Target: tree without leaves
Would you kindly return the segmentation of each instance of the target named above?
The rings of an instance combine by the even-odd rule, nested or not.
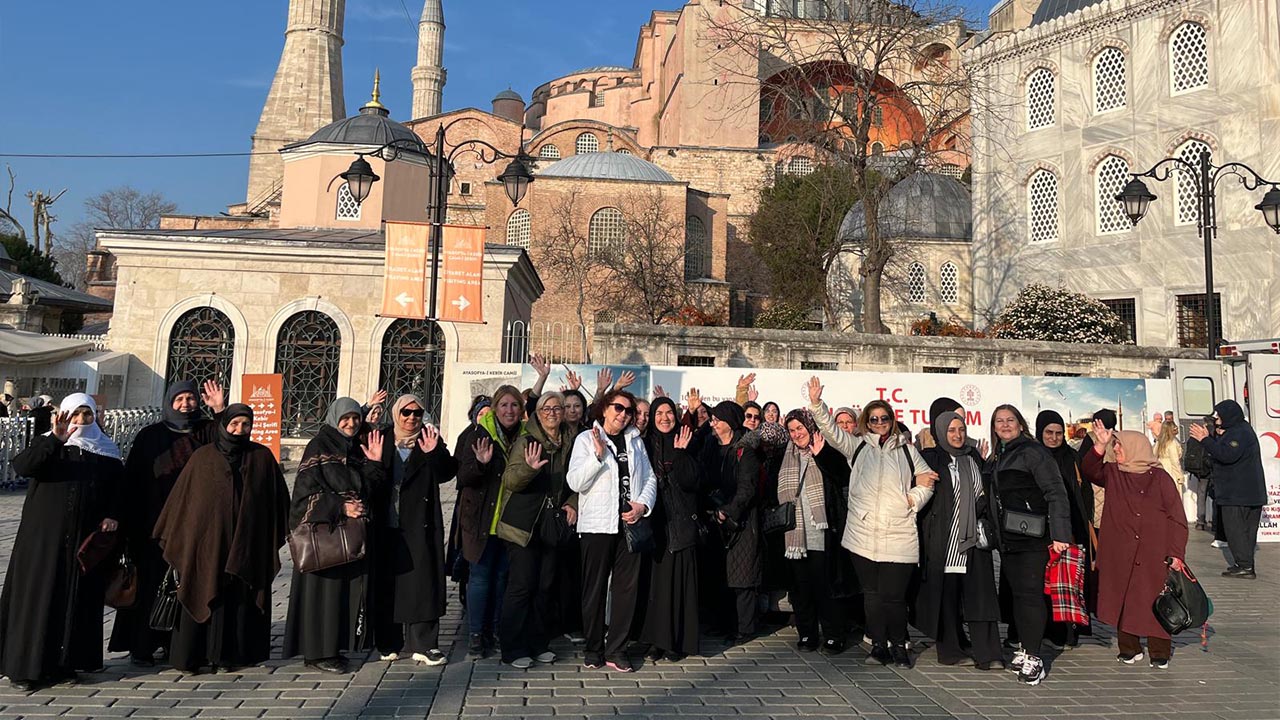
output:
[[[9,188],[6,195],[6,200],[4,208],[0,209],[0,220],[9,225],[16,232],[16,236],[25,242],[26,238],[26,232],[25,228],[12,214],[12,199],[16,184],[16,178],[15,174],[10,166],[6,165],[6,169],[9,176]]]
[[[580,191],[573,190],[552,202],[550,216],[551,228],[544,241],[533,244],[529,250],[541,276],[569,290],[575,297],[575,312],[582,329],[582,361],[590,362],[590,354],[585,329],[588,325],[587,297],[597,297],[605,278],[604,267],[599,256],[589,252],[589,237],[582,229],[587,226],[580,210]]]
[[[130,229],[159,227],[161,216],[177,212],[177,205],[158,192],[143,193],[127,185],[107,190],[84,201],[85,219],[73,225],[67,236],[63,238],[53,253],[63,273],[74,286],[83,290],[86,283],[86,260],[88,253],[97,247],[95,228],[126,228]]]

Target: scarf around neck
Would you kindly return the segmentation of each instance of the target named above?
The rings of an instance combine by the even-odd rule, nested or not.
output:
[[[62,400],[59,409],[60,413],[73,413],[81,406],[87,407],[94,413],[94,421],[88,425],[71,424],[72,434],[65,444],[89,453],[119,460],[123,455],[115,442],[102,431],[99,421],[96,403],[90,395],[83,393],[73,393]]]
[[[228,426],[232,420],[238,417],[248,417],[252,424],[253,418],[253,411],[248,405],[237,403],[228,407],[217,425],[217,432],[213,443],[232,468],[234,472],[238,472],[243,457],[250,444],[250,434],[236,435],[229,432]]]
[[[193,425],[201,416],[201,412],[198,406],[190,412],[181,412],[173,408],[174,399],[179,395],[185,393],[192,393],[199,397],[196,385],[193,381],[184,380],[173,383],[165,393],[165,403],[162,411],[164,424],[171,430],[182,433],[188,433],[192,431]]]
[[[778,476],[778,499],[781,504],[790,501],[795,503],[796,522],[795,527],[785,533],[785,558],[790,559],[799,559],[807,556],[806,524],[803,515],[804,504],[798,496],[801,481],[804,480],[804,497],[810,509],[812,526],[824,532],[828,527],[823,480],[809,449],[801,449],[789,442],[786,446]]]
[[[964,420],[957,412],[945,412],[938,415],[931,425],[931,429],[937,439],[940,447],[950,455],[956,470],[952,479],[955,490],[955,525],[958,530],[956,538],[959,553],[963,553],[977,545],[977,528],[976,499],[981,493],[980,471],[967,444],[957,448],[950,444],[947,429],[954,419]]]
[[[1125,456],[1125,461],[1118,464],[1120,470],[1128,473],[1143,474],[1155,467],[1160,467],[1159,461],[1154,455],[1151,443],[1142,432],[1120,430],[1114,433],[1117,442],[1123,449]]]

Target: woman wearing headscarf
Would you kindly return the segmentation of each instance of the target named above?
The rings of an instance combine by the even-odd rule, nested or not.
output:
[[[1143,659],[1142,637],[1146,637],[1151,668],[1166,669],[1171,657],[1171,639],[1151,610],[1155,599],[1165,586],[1168,570],[1183,571],[1188,532],[1186,519],[1173,480],[1160,466],[1144,433],[1110,430],[1095,421],[1096,444],[1082,462],[1082,471],[1090,481],[1107,489],[1107,502],[1104,510],[1107,539],[1098,549],[1099,582],[1098,619],[1116,627],[1120,662],[1133,665]],[[1103,459],[1109,446],[1114,446],[1114,463]]]
[[[932,421],[945,412],[954,412],[963,415],[962,405],[957,401],[949,397],[944,396],[935,399],[930,405],[928,418],[930,425],[919,431],[915,438],[915,444],[919,450],[935,447],[939,439],[934,436]]]
[[[1051,410],[1043,410],[1036,417],[1036,438],[1049,452],[1057,464],[1069,503],[1072,543],[1082,548],[1084,555],[1085,581],[1085,595],[1089,610],[1096,609],[1096,579],[1090,570],[1097,545],[1092,526],[1093,508],[1093,495],[1091,487],[1085,485],[1079,470],[1079,455],[1066,444],[1064,420],[1060,414]],[[1045,631],[1045,641],[1059,649],[1078,647],[1081,632],[1092,634],[1089,625],[1079,627],[1072,623],[1060,622],[1050,619]]]
[[[375,553],[371,602],[374,618],[374,644],[383,660],[394,661],[407,652],[416,663],[433,666],[445,664],[447,658],[439,648],[440,620],[446,609],[445,540],[440,485],[454,479],[459,467],[418,396],[405,393],[392,404],[392,431],[383,435],[381,459],[383,479],[372,496],[370,516],[374,527]]]
[[[149,621],[156,594],[167,568],[160,547],[152,538],[152,530],[178,477],[195,451],[213,441],[217,433],[217,421],[206,418],[199,405],[201,394],[194,381],[174,382],[166,391],[161,422],[146,426],[135,437],[124,466],[122,510],[128,555],[136,570],[136,600],[131,607],[118,609],[108,649],[113,652],[128,651],[132,663],[140,667],[154,666],[154,650],[168,647],[170,633],[153,630]],[[215,416],[224,409],[224,394],[221,385],[207,380],[202,397]]]
[[[680,423],[680,410],[669,397],[659,397],[652,402],[650,427],[645,437],[645,443],[657,482],[657,502],[651,517],[657,546],[651,556],[648,600],[640,640],[649,645],[648,659],[655,662],[662,659],[675,662],[697,652],[699,638],[697,545],[699,533],[698,506],[698,469],[689,448],[693,432]]]
[[[467,618],[469,629],[469,654],[481,658],[495,647],[502,602],[508,577],[508,557],[504,543],[496,537],[497,526],[508,491],[503,489],[502,478],[512,449],[517,439],[527,433],[524,421],[524,397],[515,386],[503,385],[496,389],[492,398],[492,411],[480,417],[459,439],[457,464],[458,492],[458,519],[464,556],[470,566],[467,593]]]
[[[102,609],[109,562],[84,570],[76,556],[81,543],[94,532],[116,532],[121,511],[119,490],[123,469],[118,448],[97,423],[96,405],[89,395],[77,392],[63,399],[50,433],[35,438],[31,445],[12,460],[17,475],[31,478],[0,598],[0,670],[19,691],[76,678],[76,670],[95,670],[103,666]]]
[[[926,635],[935,639],[939,664],[956,665],[966,660],[965,647],[971,645],[973,661],[981,671],[1004,665],[998,629],[1000,613],[991,545],[980,549],[978,527],[981,520],[993,532],[996,518],[989,488],[985,487],[982,472],[983,460],[977,448],[969,444],[964,418],[955,411],[943,411],[931,418],[930,433],[933,444],[920,453],[930,468],[939,474],[932,501],[919,513],[920,541],[920,582],[916,603],[916,626]],[[967,622],[970,642],[966,642],[964,626]]]
[[[52,396],[43,394],[38,396],[33,400],[30,415],[33,419],[33,434],[38,435],[44,435],[52,429],[52,419],[55,409]]]
[[[159,541],[165,561],[174,569],[178,584],[177,597],[181,607],[171,641],[170,663],[185,674],[197,674],[203,666],[212,665],[217,672],[257,664],[269,657],[271,629],[271,585],[280,568],[279,549],[284,545],[288,532],[289,495],[280,466],[269,449],[250,440],[254,412],[245,404],[233,404],[222,414],[213,443],[197,449],[181,473],[154,527],[153,536]]]
[[[730,645],[745,643],[756,633],[757,590],[762,580],[759,521],[761,454],[757,448],[740,442],[743,438],[743,410],[737,403],[723,401],[710,410],[710,435],[702,445],[699,462],[703,475],[701,485],[709,496],[725,547],[724,569],[726,585],[732,592],[735,623],[728,641]]]
[[[291,531],[303,523],[324,523],[331,529],[344,522],[356,522],[367,516],[367,504],[384,475],[380,461],[384,443],[378,430],[371,431],[362,445],[358,436],[363,426],[362,408],[354,398],[342,397],[330,404],[323,426],[305,448],[294,485],[288,521]],[[307,667],[330,673],[344,673],[349,669],[342,651],[366,649],[369,632],[366,602],[369,557],[367,552],[366,557],[351,563],[308,573],[293,569],[282,656],[287,658],[302,654]]]
[[[825,453],[839,457],[839,453],[825,443],[809,409],[796,409],[786,414],[785,423],[790,439],[785,449],[777,481],[777,499],[780,504],[795,502],[795,527],[782,533],[783,554],[790,573],[789,595],[794,612],[798,638],[797,647],[802,651],[818,650],[828,655],[838,655],[846,649],[846,628],[833,586],[839,574],[841,552],[838,534],[847,518],[843,494],[847,489],[825,471],[817,458]]]

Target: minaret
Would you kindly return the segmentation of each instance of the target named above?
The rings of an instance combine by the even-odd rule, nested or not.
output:
[[[256,204],[270,199],[282,176],[283,164],[276,152],[285,145],[306,139],[319,128],[345,117],[341,55],[345,0],[290,0],[284,48],[258,124],[252,138],[252,152],[257,153],[251,157],[247,191],[248,211],[253,212]]]
[[[445,26],[441,0],[425,0],[419,24],[417,63],[411,74],[413,89],[412,118],[415,119],[437,115],[441,112],[441,100],[447,74],[443,64],[443,41]]]

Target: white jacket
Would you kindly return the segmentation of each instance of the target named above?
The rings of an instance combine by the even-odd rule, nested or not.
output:
[[[571,489],[578,493],[578,513],[577,532],[584,533],[617,534],[620,520],[620,493],[616,450],[600,424],[596,423],[606,448],[603,460],[597,460],[590,428],[579,434],[574,442],[567,475],[567,482]],[[624,433],[629,458],[631,499],[646,506],[646,517],[652,512],[656,498],[657,485],[640,432],[631,425]]]
[[[917,564],[920,557],[916,513],[932,499],[933,488],[913,486],[912,462],[915,475],[931,472],[929,467],[907,436],[896,432],[882,445],[845,432],[836,425],[824,402],[810,408],[826,441],[851,461],[857,451],[857,460],[850,475],[848,516],[841,543],[847,550],[873,561]],[[908,505],[908,494],[915,505]]]

